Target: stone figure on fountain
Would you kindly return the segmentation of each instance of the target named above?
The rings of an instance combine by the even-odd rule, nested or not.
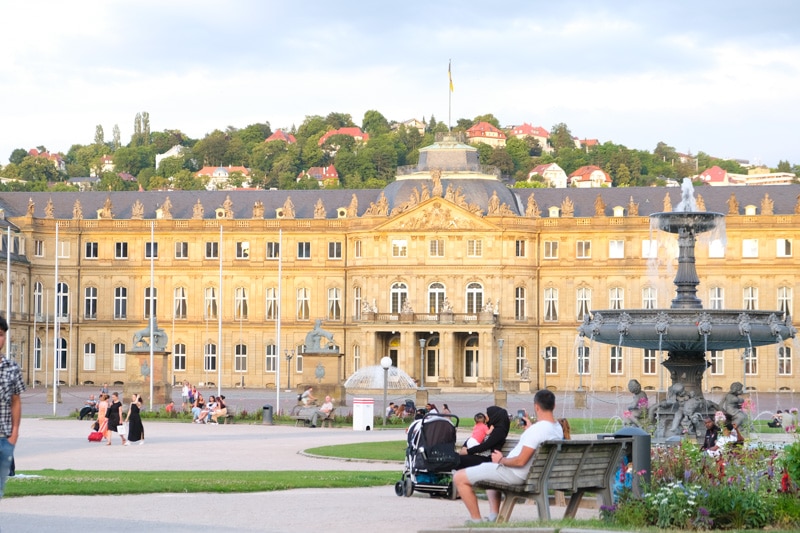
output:
[[[623,416],[623,421],[624,425],[629,426],[641,427],[648,409],[649,401],[647,394],[643,391],[640,383],[635,379],[631,379],[628,384],[628,389],[633,395],[633,403],[626,410]]]
[[[744,402],[743,393],[743,384],[740,382],[734,382],[730,385],[730,389],[723,399],[720,406],[728,419],[739,428],[742,427],[747,418],[746,413],[741,409]]]

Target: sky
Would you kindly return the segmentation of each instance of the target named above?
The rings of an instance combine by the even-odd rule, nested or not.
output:
[[[92,144],[97,125],[102,125],[108,142],[118,124],[123,145],[130,141],[136,113],[147,111],[153,132],[177,128],[194,139],[218,129],[268,122],[273,130],[300,125],[307,116],[346,112],[360,126],[366,110],[378,110],[390,121],[431,118],[447,123],[491,113],[505,126],[527,123],[550,130],[556,123],[566,123],[573,135],[652,151],[661,140],[680,152],[746,160],[774,166],[782,159],[800,165],[800,1],[617,1],[527,0],[494,2],[435,0],[395,2],[336,1],[207,0],[31,0],[0,4],[0,164],[6,164],[13,149],[44,146],[52,152],[67,152],[73,144]],[[449,92],[447,69],[450,62],[455,91]]]

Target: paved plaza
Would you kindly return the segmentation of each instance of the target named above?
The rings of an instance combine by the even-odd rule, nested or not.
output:
[[[467,515],[462,503],[416,494],[410,498],[397,498],[392,486],[371,488],[341,489],[308,489],[246,494],[168,494],[79,497],[72,496],[8,498],[0,502],[0,527],[4,533],[55,531],[67,533],[88,531],[99,528],[123,532],[238,532],[267,531],[272,532],[323,531],[330,533],[379,530],[383,533],[446,530],[463,525]],[[395,470],[399,480],[402,466],[396,463],[346,461],[311,457],[301,453],[306,448],[323,445],[405,439],[403,429],[356,431],[349,427],[309,429],[301,427],[257,424],[207,425],[145,421],[146,445],[121,446],[117,440],[111,447],[86,441],[90,422],[46,417],[53,412],[42,389],[31,389],[23,395],[24,417],[16,455],[18,473],[42,469],[129,470]],[[447,404],[467,417],[493,403],[490,395],[453,395],[448,398],[431,397],[431,401]],[[259,391],[224,391],[232,405],[253,410],[267,402],[274,403],[274,392],[268,397]],[[81,405],[90,389],[75,388],[62,390],[62,403],[57,406],[58,413],[65,416]],[[609,416],[616,408],[614,394],[596,398],[596,416]],[[532,395],[509,395],[509,409],[531,408]],[[529,504],[515,508],[513,520],[535,519],[536,506]],[[579,516],[597,516],[594,509],[581,509]],[[563,513],[563,509],[553,509],[554,518]],[[295,401],[286,394],[287,406]],[[22,477],[8,483],[26,482]],[[575,415],[565,406],[566,416]],[[460,437],[466,438],[468,433],[462,429]]]

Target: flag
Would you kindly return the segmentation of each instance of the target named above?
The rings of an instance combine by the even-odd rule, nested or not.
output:
[[[451,64],[449,61],[448,66],[449,88],[450,92],[453,92],[454,90],[451,71]]]

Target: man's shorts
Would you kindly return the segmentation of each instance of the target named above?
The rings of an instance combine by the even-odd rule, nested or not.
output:
[[[511,469],[503,465],[491,462],[487,462],[464,469],[465,474],[472,485],[480,481],[489,481],[514,485],[519,485],[523,484],[525,480],[516,475]]]

